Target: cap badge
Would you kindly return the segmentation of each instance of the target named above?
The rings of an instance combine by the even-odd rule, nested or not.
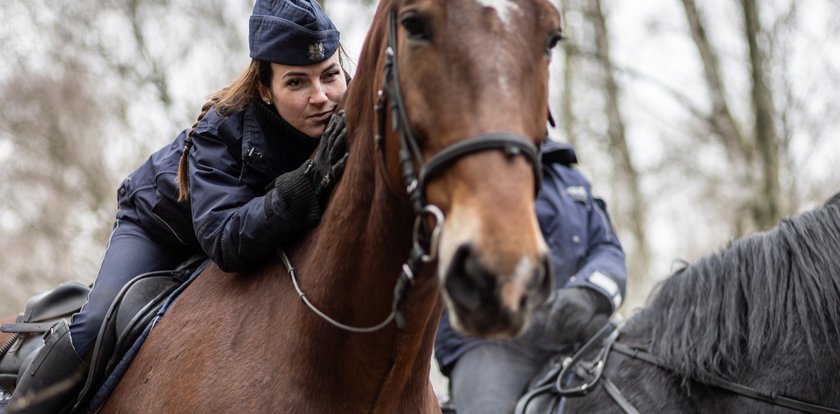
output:
[[[314,61],[319,60],[323,60],[325,52],[323,43],[318,42],[309,46],[308,58]]]

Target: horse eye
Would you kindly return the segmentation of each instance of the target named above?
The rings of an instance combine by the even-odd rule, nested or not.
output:
[[[564,39],[562,32],[557,32],[553,33],[549,38],[546,47],[545,51],[547,55],[550,55],[552,50],[556,47],[558,43]]]
[[[402,17],[401,24],[408,34],[409,39],[416,40],[430,40],[431,36],[428,23],[424,17],[416,13],[408,13]]]

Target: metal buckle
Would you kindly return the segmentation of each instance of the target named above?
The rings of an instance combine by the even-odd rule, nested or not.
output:
[[[431,262],[437,259],[438,247],[440,238],[445,220],[443,212],[437,206],[430,204],[426,204],[421,213],[416,216],[414,225],[413,238],[413,243],[421,249],[424,253],[421,257],[422,262],[427,263]],[[423,228],[423,219],[428,216],[434,216],[436,223],[431,232],[429,241],[428,250],[424,250],[420,240],[420,235]]]

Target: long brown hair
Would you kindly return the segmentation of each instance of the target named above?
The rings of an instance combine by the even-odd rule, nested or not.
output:
[[[183,151],[180,159],[176,180],[179,184],[179,192],[178,201],[182,202],[188,200],[188,159],[190,150],[193,144],[194,131],[207,112],[215,105],[215,111],[222,117],[243,110],[254,98],[258,97],[260,92],[259,86],[261,83],[265,87],[270,87],[272,74],[270,62],[252,59],[247,69],[231,84],[217,91],[204,103],[199,114],[188,132]]]
[[[176,179],[179,185],[179,192],[178,201],[182,202],[188,200],[188,160],[190,149],[192,148],[194,131],[207,112],[215,105],[216,112],[221,116],[226,116],[242,110],[252,101],[260,95],[260,85],[266,88],[270,88],[273,74],[270,62],[252,59],[247,69],[231,84],[217,91],[204,103],[199,114],[188,132],[183,151],[179,163]],[[351,78],[345,68],[345,60],[349,60],[343,46],[339,43],[339,62],[348,84]]]

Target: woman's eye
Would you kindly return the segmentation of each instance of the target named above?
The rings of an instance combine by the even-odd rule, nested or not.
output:
[[[336,78],[340,73],[340,72],[336,70],[337,71],[333,71],[326,74],[325,78],[328,80],[332,80]]]
[[[286,82],[286,85],[292,87],[297,87],[303,84],[302,83],[299,79],[291,79]]]

